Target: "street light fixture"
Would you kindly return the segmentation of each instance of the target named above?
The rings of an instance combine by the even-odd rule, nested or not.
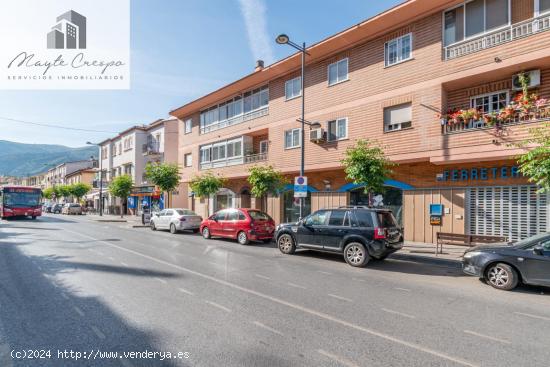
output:
[[[284,34],[280,34],[276,39],[277,44],[286,44],[296,49],[301,52],[301,157],[300,176],[304,176],[305,146],[305,125],[306,124],[305,115],[305,57],[307,53],[306,45],[304,41],[301,46],[291,41],[288,35]],[[300,196],[300,220],[303,216],[304,198]]]
[[[100,150],[99,155],[100,170],[99,197],[99,215],[102,216],[103,212],[103,197],[102,192],[103,186],[103,182],[102,157],[102,153]],[[92,145],[97,146],[101,149],[101,145],[92,143],[88,141],[86,143],[88,145]]]

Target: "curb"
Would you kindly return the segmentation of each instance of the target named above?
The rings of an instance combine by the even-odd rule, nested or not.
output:
[[[101,222],[113,222],[117,223],[121,222],[123,223],[128,221],[124,219],[94,219],[94,221]]]
[[[425,256],[401,253],[395,253],[389,256],[389,258],[392,259],[422,263],[442,266],[447,267],[456,268],[460,269],[462,266],[462,262],[459,260],[446,259],[429,257]]]

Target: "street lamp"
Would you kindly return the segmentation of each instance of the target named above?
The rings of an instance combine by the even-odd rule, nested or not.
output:
[[[99,147],[100,149],[99,156],[100,170],[99,197],[99,215],[102,216],[103,208],[103,195],[102,197],[103,182],[102,157],[101,146],[97,144],[92,143],[88,141],[88,142],[85,143],[88,145],[94,145]]]
[[[291,41],[288,35],[284,34],[280,34],[276,39],[277,44],[287,44],[301,52],[301,157],[300,176],[304,176],[305,146],[305,123],[306,125],[305,116],[305,57],[307,53],[305,41],[301,46]],[[300,196],[300,220],[303,216],[304,198]]]

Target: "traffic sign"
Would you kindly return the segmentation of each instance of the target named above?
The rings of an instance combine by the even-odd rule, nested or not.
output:
[[[297,176],[299,177],[295,177],[294,186],[294,197],[296,198],[307,197],[307,177],[305,176]]]

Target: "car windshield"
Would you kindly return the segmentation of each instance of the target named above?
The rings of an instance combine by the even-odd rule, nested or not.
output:
[[[253,220],[262,221],[267,221],[271,219],[269,215],[260,211],[253,210],[249,210],[248,212],[250,216]]]
[[[182,209],[179,209],[175,211],[180,215],[186,215],[193,216],[197,216],[197,215],[194,211],[186,209],[180,210]]]
[[[544,233],[529,237],[522,240],[512,243],[511,243],[515,248],[528,249],[528,248],[536,246],[538,243],[550,240],[550,233]]]
[[[11,207],[23,207],[36,206],[40,205],[40,201],[41,195],[37,192],[5,192],[4,195],[4,205]]]
[[[384,228],[390,227],[394,227],[397,225],[394,217],[392,213],[390,212],[377,212],[378,221],[380,226]]]

